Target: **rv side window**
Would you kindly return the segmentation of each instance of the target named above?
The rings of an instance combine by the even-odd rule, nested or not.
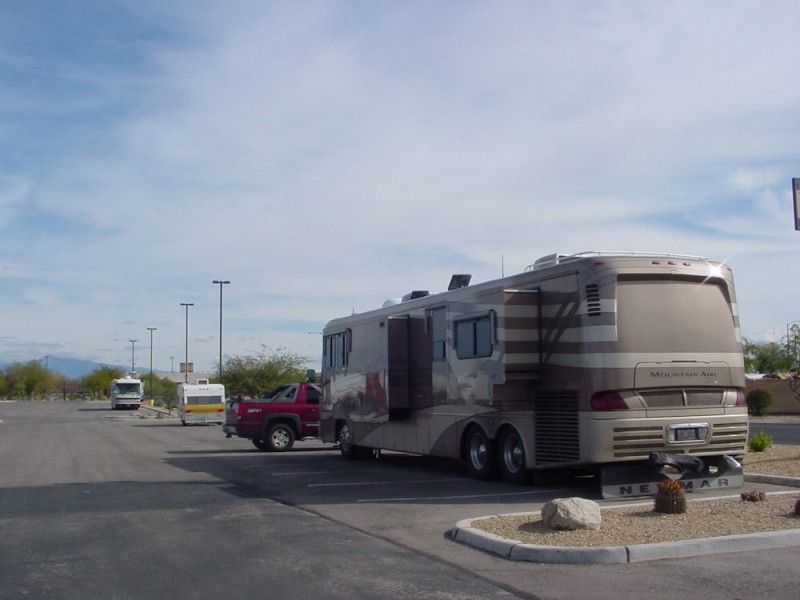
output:
[[[428,310],[429,325],[431,334],[432,346],[432,357],[434,361],[446,360],[446,335],[447,331],[446,322],[446,311],[444,307]]]
[[[324,363],[328,368],[342,367],[347,366],[348,362],[350,347],[350,330],[326,336],[323,343]]]
[[[462,320],[455,323],[455,328],[457,355],[459,359],[463,359],[483,357],[488,357],[492,355],[493,335],[493,331],[491,314],[487,314],[480,317]]]

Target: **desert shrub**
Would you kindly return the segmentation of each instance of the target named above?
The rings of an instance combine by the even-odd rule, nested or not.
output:
[[[659,482],[657,491],[655,497],[654,511],[659,513],[674,514],[681,514],[686,512],[687,506],[685,487],[681,481],[675,481],[668,479],[664,479]]]
[[[741,496],[742,501],[748,501],[752,502],[767,501],[767,496],[763,491],[759,490],[753,490],[749,491],[743,492],[742,491]]]
[[[762,431],[752,436],[748,442],[749,449],[754,452],[761,452],[772,446],[773,442],[772,436],[766,434]]]
[[[753,389],[746,395],[746,402],[748,409],[748,413],[754,416],[764,416],[768,413],[768,408],[772,405],[773,401],[772,395],[767,390],[761,389]]]

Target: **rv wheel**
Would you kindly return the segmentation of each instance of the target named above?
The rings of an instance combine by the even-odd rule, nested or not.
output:
[[[472,476],[479,480],[488,480],[496,477],[496,467],[494,442],[487,437],[483,430],[478,427],[475,427],[470,430],[467,439],[466,457],[469,470]]]
[[[525,450],[522,440],[518,432],[515,429],[511,428],[505,431],[500,438],[499,451],[499,464],[501,473],[504,480],[512,484],[517,485],[524,484],[528,476],[528,471],[526,467]]]
[[[361,458],[360,448],[353,443],[353,434],[348,424],[344,423],[339,430],[338,437],[339,448],[342,457],[348,460],[352,460]]]

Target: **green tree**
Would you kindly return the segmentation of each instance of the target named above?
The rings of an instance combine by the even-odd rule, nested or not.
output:
[[[771,342],[756,343],[745,339],[743,344],[743,348],[745,361],[745,368],[747,372],[769,373],[778,372],[785,372],[791,370],[792,366],[792,358],[784,345]]]
[[[11,397],[34,399],[38,397],[44,397],[58,389],[59,385],[59,379],[42,365],[37,359],[26,363],[14,363],[6,369],[5,377],[7,384],[7,393]]]
[[[287,383],[305,380],[305,366],[307,359],[282,348],[269,355],[266,347],[262,347],[262,352],[256,356],[240,356],[226,357],[223,366],[222,379],[217,372],[216,379],[226,385],[226,392],[228,396],[243,395],[253,397],[259,397],[278,386]]]
[[[110,388],[111,380],[122,377],[124,374],[121,369],[113,367],[104,366],[95,370],[85,377],[83,381],[84,391],[90,394],[93,398],[97,398],[106,396]]]
[[[157,404],[169,407],[175,406],[177,384],[168,378],[164,377],[158,377],[154,373],[152,383],[152,393],[150,393],[150,373],[143,376],[148,396],[154,398]]]

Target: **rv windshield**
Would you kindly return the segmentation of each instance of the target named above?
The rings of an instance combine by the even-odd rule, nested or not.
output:
[[[140,392],[140,383],[115,383],[114,390],[117,395],[138,395]]]
[[[741,352],[741,346],[736,337],[736,330],[726,288],[722,282],[710,280],[705,283],[695,280],[620,278],[617,288],[617,322],[619,339],[627,352]]]

